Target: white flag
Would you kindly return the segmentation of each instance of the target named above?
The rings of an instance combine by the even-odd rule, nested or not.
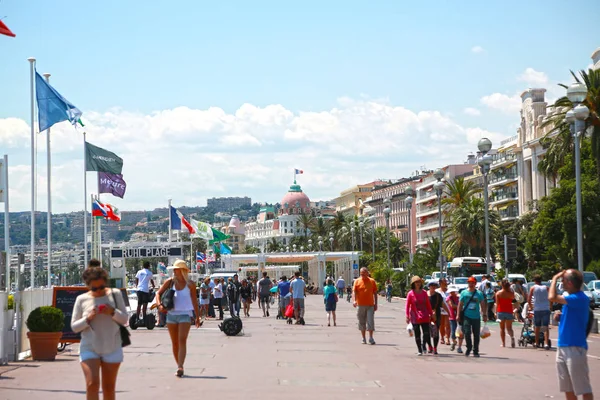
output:
[[[194,238],[199,238],[207,240],[212,240],[213,238],[213,234],[212,229],[210,224],[192,219],[191,218],[191,223],[196,229],[196,233],[190,236]]]

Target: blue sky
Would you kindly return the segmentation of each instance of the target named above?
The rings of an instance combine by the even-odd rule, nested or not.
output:
[[[38,72],[52,72],[52,84],[88,116],[94,112],[98,117],[89,122],[98,128],[95,144],[103,144],[102,129],[111,129],[111,146],[117,147],[123,123],[99,117],[111,111],[122,116],[149,116],[179,107],[202,111],[216,106],[233,117],[245,103],[261,108],[279,104],[295,118],[309,111],[317,115],[337,109],[354,110],[356,119],[364,115],[339,98],[384,104],[418,112],[436,113],[465,129],[476,129],[511,137],[519,120],[518,110],[481,99],[493,95],[511,97],[534,83],[553,88],[548,97],[559,95],[556,82],[569,82],[568,70],[588,67],[591,53],[600,45],[600,27],[594,14],[584,11],[597,8],[596,1],[579,1],[578,30],[564,18],[577,12],[561,1],[446,1],[422,2],[306,1],[210,2],[186,1],[164,2],[120,1],[88,2],[3,0],[0,4],[0,16],[18,37],[0,37],[1,86],[3,95],[0,101],[0,119],[17,118],[29,123],[28,72],[27,57],[36,56]],[[407,156],[402,164],[392,155],[366,172],[361,165],[349,163],[347,157],[340,157],[334,167],[313,159],[309,165],[296,165],[307,172],[306,187],[312,187],[307,173],[311,168],[326,176],[344,176],[337,185],[314,185],[315,198],[333,198],[348,185],[377,177],[399,177],[421,164],[436,168],[435,160]],[[264,153],[249,150],[247,140],[200,151],[226,155],[232,152],[262,154],[261,161],[280,151],[288,161],[298,147],[309,153],[315,141],[292,142],[303,134],[284,135],[285,127],[280,130],[280,140],[269,140],[254,131],[264,129],[265,122],[250,118],[259,125],[237,133],[256,137]],[[257,201],[277,201],[288,182],[277,178],[267,190],[260,181],[248,190]],[[239,181],[210,194],[184,196],[187,202],[201,202],[213,195],[243,195]],[[7,147],[18,165],[26,166],[28,150],[23,146],[5,144],[0,135],[0,151]],[[209,143],[218,141],[223,132],[201,129],[199,134]],[[379,135],[362,120],[363,134],[377,141]],[[154,201],[138,200],[128,205],[138,207],[161,205]],[[74,158],[67,152],[57,155],[58,163]],[[169,128],[155,140],[171,141]],[[419,129],[409,137],[419,141]],[[454,162],[463,162],[462,152]],[[138,198],[149,197],[142,190]],[[349,174],[338,173],[345,167]]]

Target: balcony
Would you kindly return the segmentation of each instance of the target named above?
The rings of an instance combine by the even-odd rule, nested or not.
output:
[[[490,187],[493,186],[498,186],[511,182],[516,181],[518,178],[518,174],[513,170],[499,174],[492,174],[490,175],[488,183]]]
[[[416,214],[418,217],[422,217],[428,215],[436,213],[438,213],[438,209],[437,202],[436,200],[436,204],[431,206],[427,206],[421,205],[417,207]]]
[[[502,210],[499,210],[500,217],[502,221],[510,220],[515,219],[519,217],[519,213],[518,208],[517,206],[512,206]]]
[[[416,200],[416,204],[419,204],[423,202],[429,201],[438,197],[434,190],[429,191],[431,192],[421,191],[419,192]]]
[[[493,170],[513,163],[516,162],[517,158],[516,154],[512,153],[498,153],[493,156],[493,160],[491,165],[491,169]]]
[[[439,219],[437,218],[435,219],[429,219],[422,224],[420,222],[417,226],[417,231],[420,231],[432,229],[437,229],[439,226]]]
[[[490,199],[490,205],[495,206],[517,200],[518,198],[518,190],[509,190],[507,191],[500,191],[493,193]]]

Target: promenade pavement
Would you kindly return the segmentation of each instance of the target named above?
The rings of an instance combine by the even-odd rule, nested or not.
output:
[[[270,318],[263,318],[254,303],[250,318],[244,319],[244,334],[236,337],[228,337],[218,330],[216,321],[207,321],[201,329],[191,328],[184,379],[174,377],[176,367],[166,329],[132,331],[132,345],[127,347],[117,383],[118,399],[182,398],[186,396],[207,398],[280,399],[375,399],[379,400],[451,398],[458,399],[534,399],[563,398],[556,387],[555,352],[528,348],[501,348],[497,324],[491,324],[492,336],[482,341],[480,359],[468,358],[449,351],[449,346],[440,346],[440,355],[417,357],[414,340],[406,334],[402,299],[394,299],[390,304],[380,297],[380,308],[376,315],[376,346],[361,345],[353,307],[343,299],[338,304],[338,327],[326,327],[326,317],[321,296],[309,296],[307,300],[306,326],[289,325],[275,318],[276,312],[272,310]],[[82,399],[85,392],[83,378],[78,361],[77,345],[72,345],[53,362],[26,362],[11,364],[0,377],[0,399]],[[589,357],[591,378],[596,390],[600,390],[600,336],[591,334]],[[556,334],[555,327],[551,332],[555,342]]]

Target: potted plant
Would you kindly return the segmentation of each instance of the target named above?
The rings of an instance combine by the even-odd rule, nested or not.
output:
[[[15,309],[14,308],[14,295],[8,295],[6,308],[7,312],[5,315],[6,320],[5,321],[5,325],[8,329],[12,329],[14,322]]]
[[[61,309],[50,306],[43,306],[35,309],[30,313],[27,319],[26,324],[29,330],[27,333],[30,343],[31,352],[33,360],[52,361],[56,358],[58,344],[62,336],[62,330],[64,326],[64,315]]]

